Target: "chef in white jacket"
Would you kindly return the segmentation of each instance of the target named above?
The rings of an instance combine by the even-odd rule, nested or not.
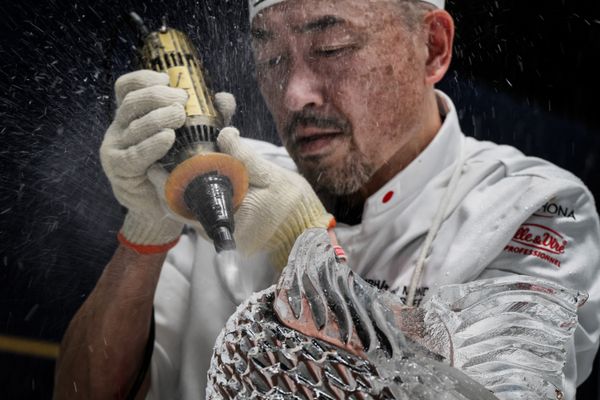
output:
[[[563,384],[558,388],[566,399],[574,399],[577,385],[588,377],[598,345],[600,313],[600,228],[593,198],[582,182],[571,174],[543,160],[524,156],[514,148],[464,137],[452,100],[433,87],[445,74],[450,63],[454,30],[452,19],[440,0],[340,0],[249,0],[253,47],[259,87],[273,116],[284,147],[241,138],[236,128],[225,128],[217,139],[220,150],[242,160],[250,174],[250,191],[236,215],[236,240],[244,259],[240,273],[259,290],[272,283],[298,235],[309,227],[330,227],[345,250],[350,267],[375,286],[397,293],[407,304],[418,306],[426,295],[444,284],[472,282],[487,278],[516,275],[540,277],[589,294],[589,301],[578,311],[579,323],[574,337],[568,340]],[[121,246],[84,308],[100,307],[103,301],[120,302],[119,297],[135,296],[136,291],[154,293],[155,339],[149,371],[141,388],[132,383],[138,374],[149,334],[146,328],[132,347],[129,337],[120,338],[115,326],[150,323],[152,301],[147,300],[135,310],[124,307],[99,321],[76,316],[67,334],[57,374],[57,394],[75,375],[80,382],[87,380],[68,368],[79,355],[73,348],[83,340],[74,332],[99,327],[134,350],[120,362],[127,377],[120,389],[126,392],[134,385],[138,395],[150,398],[203,398],[213,341],[235,308],[215,273],[215,250],[191,221],[182,236],[183,224],[161,206],[160,189],[166,174],[154,165],[173,143],[172,131],[183,123],[185,95],[167,86],[168,79],[150,71],[139,71],[121,77],[115,85],[119,109],[101,150],[103,166],[118,199],[130,210],[119,234]],[[108,280],[118,274],[120,283],[143,275],[131,265],[145,263],[153,278],[117,293],[109,293]],[[227,122],[236,108],[230,95],[219,94],[215,101]],[[127,174],[121,171],[123,152],[128,152]],[[100,365],[95,371],[98,377],[111,376]],[[520,373],[518,362],[511,373]],[[131,187],[145,188],[137,194]]]
[[[409,296],[411,281],[429,230],[440,207],[445,207],[443,221],[427,252],[424,269],[411,304],[418,306],[424,297],[441,285],[466,282],[515,274],[541,277],[558,283],[563,286],[587,291],[591,297],[579,311],[579,324],[574,340],[570,341],[565,369],[565,399],[573,398],[577,386],[589,376],[598,344],[600,280],[597,273],[600,259],[600,233],[594,200],[579,178],[539,158],[527,157],[514,148],[468,138],[461,132],[454,106],[448,97],[438,91],[438,97],[449,106],[443,125],[433,141],[412,163],[366,200],[361,224],[351,225],[338,223],[334,230],[353,270],[377,287],[395,292],[404,300]],[[214,340],[236,307],[217,283],[214,247],[191,230],[168,255],[156,296],[157,339],[152,367],[157,397],[162,398],[180,385],[187,394],[203,392]],[[293,168],[284,149],[260,141],[244,140],[244,144],[254,149],[260,156],[286,168]],[[448,194],[448,185],[457,167],[461,170],[456,186]],[[242,271],[250,276],[258,272]],[[249,268],[256,268],[251,261]]]

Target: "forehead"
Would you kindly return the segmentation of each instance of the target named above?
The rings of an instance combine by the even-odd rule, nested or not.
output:
[[[392,4],[393,0],[287,0],[262,10],[252,21],[252,31],[255,38],[265,33],[277,33],[281,31],[291,31],[295,33],[303,33],[326,28],[340,24],[357,27],[367,27],[377,20],[393,12]],[[320,22],[311,27],[310,22]]]

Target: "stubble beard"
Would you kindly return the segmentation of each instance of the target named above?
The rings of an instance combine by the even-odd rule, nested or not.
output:
[[[344,196],[353,194],[357,192],[367,184],[375,172],[374,166],[364,153],[359,150],[355,143],[351,141],[348,151],[344,154],[342,159],[334,164],[330,164],[321,159],[294,159],[298,167],[299,171],[307,180],[317,193],[333,196]]]
[[[290,155],[301,173],[319,195],[323,194],[328,197],[350,195],[359,191],[370,179],[374,173],[375,169],[368,156],[361,151],[353,138],[351,124],[343,115],[332,110],[327,114],[317,112],[313,110],[304,110],[293,114],[283,130],[287,143],[283,141]],[[331,160],[332,155],[303,157],[299,155],[299,148],[297,144],[296,129],[300,126],[311,126],[321,128],[329,128],[337,132],[341,132],[344,144],[337,147],[339,152],[343,146],[347,149],[340,155]]]

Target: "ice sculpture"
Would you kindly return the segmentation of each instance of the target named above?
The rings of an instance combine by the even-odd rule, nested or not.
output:
[[[217,339],[208,375],[207,399],[347,399],[476,400],[520,398],[535,399],[557,398],[560,394],[565,342],[576,327],[576,308],[586,296],[547,282],[520,276],[441,287],[421,308],[405,307],[396,295],[374,288],[352,272],[348,266],[338,260],[325,230],[310,229],[299,238],[277,285],[253,295],[238,307]]]

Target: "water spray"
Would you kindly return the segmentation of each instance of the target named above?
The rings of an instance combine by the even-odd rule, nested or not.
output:
[[[218,152],[215,142],[224,121],[214,106],[211,93],[205,81],[200,57],[189,39],[183,32],[167,27],[165,19],[158,31],[150,31],[144,23],[140,16],[133,12],[129,14],[137,27],[141,41],[140,60],[140,67],[169,74],[169,86],[185,89],[189,96],[185,109],[187,117],[184,126],[176,130],[176,140],[170,151],[159,162],[170,174],[165,186],[165,196],[170,209],[187,219],[198,219],[213,242],[217,252],[235,249],[233,212],[240,204],[248,189],[248,174],[242,163],[233,157]]]

